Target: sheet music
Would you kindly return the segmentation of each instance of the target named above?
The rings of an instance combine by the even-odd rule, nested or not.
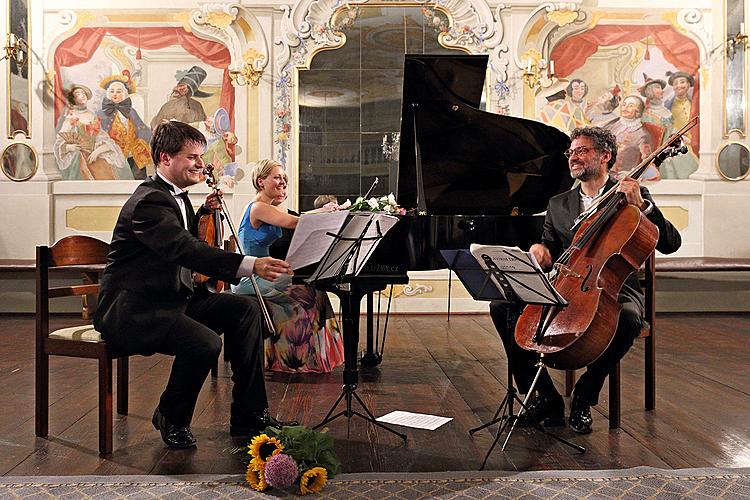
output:
[[[318,280],[346,275],[358,275],[372,252],[382,239],[376,236],[383,236],[398,222],[398,218],[390,215],[375,213],[353,213],[350,219],[339,233],[340,239],[336,240],[325,259],[312,275],[310,280]],[[361,239],[358,251],[356,247],[357,239]],[[347,267],[343,269],[344,263],[348,260]]]
[[[525,303],[544,304],[567,304],[566,300],[559,294],[547,279],[532,253],[521,251],[518,247],[507,247],[495,245],[483,245],[471,244],[470,252],[484,270],[488,271],[489,267],[485,257],[489,258],[499,270],[503,272],[508,283],[519,300]],[[495,275],[491,275],[491,279],[501,293],[504,293],[504,284],[499,281]]]
[[[375,419],[380,422],[421,429],[434,430],[445,424],[453,419],[452,417],[445,417],[427,414],[409,412],[405,411],[394,411]]]
[[[327,250],[335,239],[325,233],[338,234],[345,222],[349,212],[345,211],[336,211],[323,213],[305,213],[301,215],[294,233],[285,259],[291,266],[293,270],[299,269],[306,266],[320,262]]]

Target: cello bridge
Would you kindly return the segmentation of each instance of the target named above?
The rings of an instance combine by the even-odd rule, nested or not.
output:
[[[583,276],[563,264],[558,263],[554,266],[557,271],[557,273],[562,275],[566,277],[579,278]]]

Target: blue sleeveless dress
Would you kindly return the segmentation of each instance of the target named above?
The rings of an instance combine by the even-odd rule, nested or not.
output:
[[[265,340],[265,370],[287,372],[306,372],[321,373],[330,372],[344,361],[343,338],[326,294],[307,286],[291,284],[291,276],[285,274],[272,282],[256,276],[260,291],[271,312],[278,335]],[[249,215],[254,201],[245,210],[238,232],[238,236],[245,254],[260,257],[268,257],[270,245],[283,234],[281,228],[263,222],[257,229],[252,226]],[[254,295],[255,293],[249,278],[241,278],[239,285],[232,286],[232,291],[237,294]]]

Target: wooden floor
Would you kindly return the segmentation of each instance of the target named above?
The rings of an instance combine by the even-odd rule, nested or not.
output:
[[[682,314],[657,317],[657,409],[643,412],[642,342],[638,341],[622,364],[623,396],[622,430],[608,430],[606,385],[594,414],[594,433],[582,437],[562,427],[558,434],[589,449],[584,455],[531,430],[516,430],[505,452],[495,449],[486,468],[499,470],[604,469],[646,465],[665,468],[750,466],[750,341],[750,320],[742,314]],[[178,451],[166,450],[149,420],[170,368],[170,357],[131,357],[130,415],[116,417],[114,453],[106,459],[97,454],[96,363],[55,357],[51,362],[50,439],[34,437],[34,374],[33,317],[0,317],[0,473],[6,475],[241,473],[241,461],[224,450],[237,444],[228,435],[230,389],[229,368],[222,365],[218,378],[209,380],[203,388],[192,425],[199,442],[197,449]],[[377,416],[399,409],[453,417],[452,421],[435,431],[406,429],[407,441],[353,418],[348,440],[346,419],[341,418],[328,425],[346,472],[477,470],[493,438],[489,431],[481,431],[471,438],[466,431],[491,418],[505,391],[506,365],[500,342],[487,315],[454,316],[448,324],[444,316],[392,316],[384,362],[379,368],[361,372],[358,393]],[[296,418],[306,425],[318,424],[341,390],[341,369],[333,373],[321,376],[266,375],[272,410],[281,418]],[[72,318],[60,318],[57,327],[74,323]]]

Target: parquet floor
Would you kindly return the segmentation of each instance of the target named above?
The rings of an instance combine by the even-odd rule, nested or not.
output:
[[[750,378],[746,375],[750,360],[750,320],[743,314],[676,314],[657,317],[657,409],[643,412],[643,345],[638,341],[622,363],[622,429],[608,430],[606,386],[594,413],[594,433],[582,437],[563,427],[559,435],[589,448],[584,455],[530,430],[515,431],[505,452],[494,451],[486,468],[512,470],[625,468],[640,465],[668,468],[750,466]],[[28,316],[1,316],[0,329],[0,475],[241,473],[241,461],[225,450],[238,444],[227,435],[231,384],[228,366],[221,365],[218,379],[210,379],[202,390],[192,427],[200,443],[194,450],[172,451],[165,449],[149,420],[170,368],[170,358],[161,355],[131,358],[130,415],[116,417],[114,453],[104,459],[97,454],[96,362],[53,357],[51,380],[50,439],[34,437],[34,320]],[[409,438],[406,442],[356,418],[352,420],[347,440],[347,421],[341,418],[328,425],[346,472],[477,470],[493,438],[488,430],[469,436],[467,430],[491,418],[505,392],[506,360],[488,315],[453,316],[449,324],[443,315],[404,315],[391,317],[384,361],[378,368],[361,371],[358,393],[377,416],[397,409],[453,417],[452,421],[435,431],[404,429]],[[341,368],[328,375],[266,374],[272,410],[281,418],[297,418],[307,425],[318,424],[341,390]],[[77,322],[72,317],[55,320],[60,326]]]

